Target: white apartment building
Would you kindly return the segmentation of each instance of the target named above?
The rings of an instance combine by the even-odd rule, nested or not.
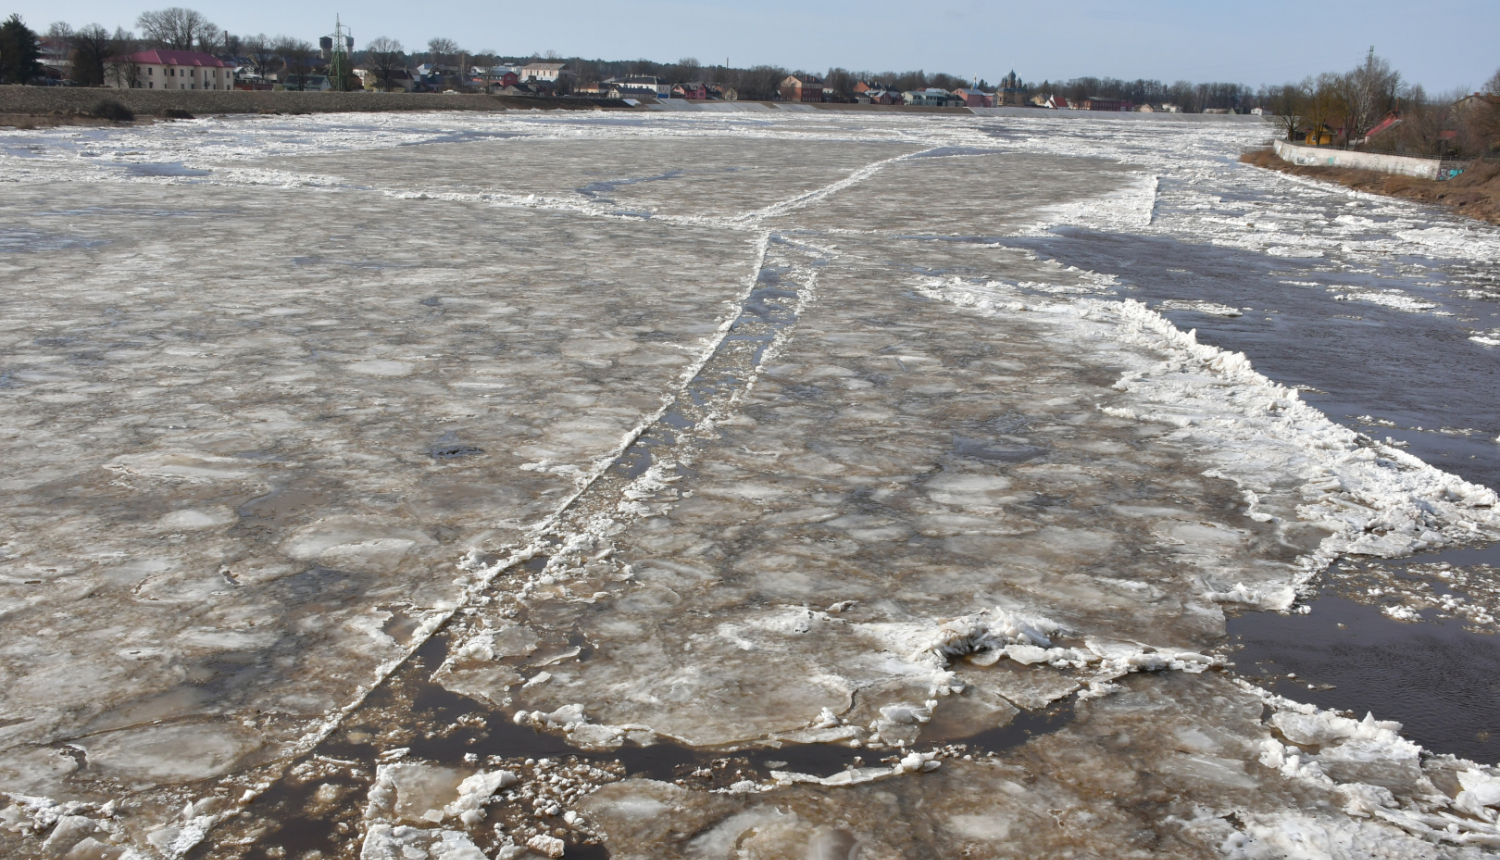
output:
[[[232,90],[234,83],[234,66],[202,51],[150,50],[110,60],[111,66],[122,71],[128,70],[128,74],[106,74],[110,85],[116,88],[163,89],[176,90]]]

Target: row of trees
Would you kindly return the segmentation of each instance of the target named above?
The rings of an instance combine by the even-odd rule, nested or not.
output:
[[[1398,71],[1371,50],[1362,64],[1346,73],[1323,73],[1303,81],[1270,88],[1264,101],[1285,139],[1416,155],[1473,157],[1490,154],[1500,147],[1500,70],[1476,94],[1465,89],[1430,96],[1420,85],[1407,85]]]
[[[129,85],[136,76],[131,64],[120,59],[145,49],[194,50],[244,61],[261,76],[282,70],[300,80],[321,66],[318,49],[308,41],[286,36],[270,37],[266,35],[234,36],[194,10],[175,7],[138,16],[139,34],[121,27],[112,32],[95,23],[75,28],[67,22],[54,22],[44,33],[46,40],[68,47],[72,82],[80,86]],[[18,16],[11,16],[0,33],[0,79],[10,83],[27,83],[41,75],[39,35],[27,28]],[[20,61],[25,51],[7,48],[6,41],[33,45],[30,64]]]

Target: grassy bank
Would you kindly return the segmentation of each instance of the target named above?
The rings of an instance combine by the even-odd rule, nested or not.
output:
[[[1300,176],[1334,182],[1359,191],[1399,197],[1445,206],[1463,215],[1500,225],[1500,161],[1478,161],[1464,173],[1450,180],[1440,181],[1362,170],[1336,167],[1295,165],[1283,160],[1269,147],[1245,153],[1240,160],[1247,164]]]

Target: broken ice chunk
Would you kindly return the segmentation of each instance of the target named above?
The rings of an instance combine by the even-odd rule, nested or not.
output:
[[[438,829],[421,829],[404,825],[394,826],[379,822],[369,828],[360,856],[360,860],[463,860],[487,860],[484,853],[464,833]]]
[[[1477,770],[1467,770],[1458,772],[1457,777],[1463,789],[1462,794],[1468,794],[1478,805],[1486,807],[1500,806],[1500,779]]]
[[[566,847],[564,840],[543,834],[539,834],[528,839],[527,846],[533,850],[547,857],[554,858],[563,857]]]
[[[1029,665],[1045,661],[1049,658],[1046,649],[1032,645],[1009,645],[1004,650],[1004,654],[1012,660],[1025,665]]]
[[[444,807],[443,812],[450,816],[460,817],[466,825],[472,825],[482,819],[482,805],[498,790],[515,784],[520,780],[513,772],[503,770],[473,774],[461,782],[458,787],[459,798]]]

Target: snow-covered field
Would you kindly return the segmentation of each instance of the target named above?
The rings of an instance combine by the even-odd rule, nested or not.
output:
[[[1225,633],[1225,612],[1293,612],[1336,557],[1396,558],[1500,540],[1496,304],[1500,230],[1423,209],[1248,168],[1235,157],[1271,134],[1258,123],[705,112],[673,115],[234,117],[121,129],[0,130],[0,793],[0,854],[54,858],[245,857],[459,858],[604,855],[620,858],[1234,857],[1469,857],[1500,850],[1500,771],[1417,746],[1380,713],[1343,715],[1275,696],[1240,676]],[[1482,625],[1500,611],[1492,570],[1471,569],[1450,609]],[[1417,595],[1386,613],[1423,624]]]

